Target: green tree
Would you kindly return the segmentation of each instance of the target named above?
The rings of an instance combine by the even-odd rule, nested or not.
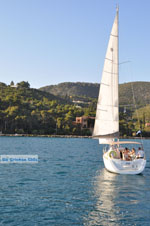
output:
[[[11,80],[10,86],[14,86],[14,82],[12,81]]]
[[[27,82],[23,81],[19,83],[17,83],[18,88],[30,88],[30,84]]]

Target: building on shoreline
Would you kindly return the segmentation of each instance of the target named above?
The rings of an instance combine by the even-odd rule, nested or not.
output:
[[[80,125],[81,126],[81,130],[85,129],[89,129],[92,133],[93,131],[95,119],[95,117],[87,116],[83,116],[81,117],[76,117],[76,121],[74,122],[73,123],[77,125]]]

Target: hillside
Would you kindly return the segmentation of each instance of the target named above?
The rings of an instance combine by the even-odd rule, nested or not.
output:
[[[45,91],[30,88],[30,84],[24,81],[19,83],[15,87],[8,86],[4,83],[0,83],[0,132],[6,134],[10,133],[25,134],[57,134],[86,135],[92,133],[88,130],[82,130],[81,126],[75,123],[76,117],[85,116],[95,116],[95,112],[99,86],[98,84],[82,83],[65,83],[54,86],[56,91],[52,94]],[[133,83],[120,84],[119,88],[120,104],[120,133],[123,137],[124,134],[130,136],[141,128],[145,136],[150,136],[150,128],[145,125],[150,122],[150,98],[150,82],[135,82]],[[131,108],[133,104],[133,90],[134,92],[134,98],[139,111],[135,113],[135,107]],[[58,97],[54,95],[59,94]]]
[[[95,83],[78,83],[80,82],[74,83],[67,82],[65,83],[61,83],[57,85],[52,85],[40,88],[40,90],[41,90],[45,91],[54,95],[63,96],[83,96],[89,98],[97,98],[98,96],[99,88],[99,84]],[[128,83],[120,84],[119,87],[119,95],[120,105],[130,105],[134,104],[133,98],[133,94],[134,92],[135,101],[136,105],[140,107],[150,103],[150,82],[131,82],[133,83]]]
[[[30,88],[30,85],[26,82],[18,83],[18,87],[14,87],[8,86],[4,83],[0,83],[0,132],[5,133],[11,133],[44,134],[55,133],[57,118],[62,117],[62,120],[71,109],[75,110],[73,104],[71,107],[68,103],[70,102],[64,100],[59,97],[57,97],[52,94],[39,90]],[[82,112],[78,114],[83,114]]]
[[[47,98],[49,101],[56,100],[60,102],[64,102],[64,100],[59,97],[41,90],[31,88],[27,88],[21,87],[15,88],[8,86],[4,83],[1,83],[0,81],[0,96],[1,100],[6,98],[9,99],[9,95],[11,98],[15,98],[15,97],[23,100],[23,102],[26,102],[31,100],[34,101],[41,101],[44,99],[42,98]]]
[[[120,106],[121,105],[129,105],[133,103],[133,93],[134,95],[135,101],[134,105],[135,104],[138,106],[136,107],[144,106],[148,104],[150,104],[150,82],[131,82],[133,83],[128,83],[120,84],[119,89]]]
[[[55,95],[64,96],[82,96],[94,98],[97,98],[99,90],[99,84],[95,83],[86,83],[76,82],[78,83],[64,82],[66,83],[61,83],[57,85],[53,85],[42,87],[41,86],[40,90],[45,91],[49,93],[51,93]]]

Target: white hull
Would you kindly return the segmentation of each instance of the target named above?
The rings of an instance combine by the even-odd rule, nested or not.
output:
[[[131,161],[127,161],[119,159],[110,158],[109,155],[109,151],[103,154],[103,159],[105,167],[108,171],[119,174],[138,174],[142,173],[145,168],[146,164],[146,160],[144,159],[135,159]]]

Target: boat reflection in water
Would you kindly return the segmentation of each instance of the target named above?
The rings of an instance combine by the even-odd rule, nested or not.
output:
[[[95,204],[94,208],[88,215],[88,219],[85,220],[85,225],[104,225],[102,226],[109,225],[140,225],[145,213],[145,217],[149,216],[147,209],[144,214],[141,210],[141,205],[144,206],[146,201],[145,194],[143,191],[146,185],[146,178],[142,175],[137,175],[136,177],[132,175],[121,175],[109,173],[106,169],[102,169],[104,170],[99,171],[94,179],[94,192],[93,196],[95,196]],[[149,206],[149,201],[148,204]]]

